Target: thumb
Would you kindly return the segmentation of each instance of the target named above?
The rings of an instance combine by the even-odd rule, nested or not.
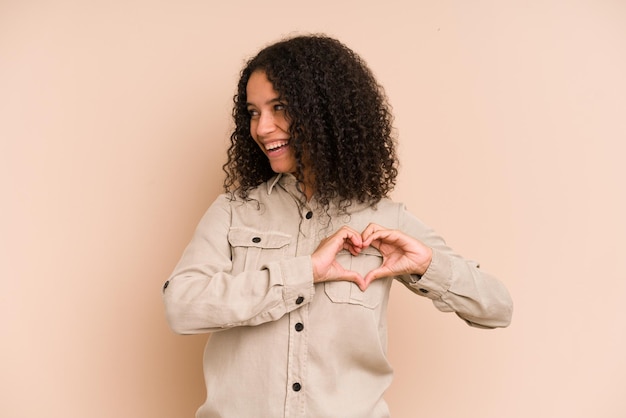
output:
[[[367,288],[369,284],[368,281],[367,283],[363,277],[359,277],[359,280],[355,280],[354,282],[359,288],[363,293]]]
[[[363,292],[367,287],[365,280],[362,275],[361,275],[357,272],[350,270],[345,270],[339,280],[351,282],[355,283]]]
[[[349,281],[351,281],[354,283],[364,292],[367,287],[367,285],[364,278],[358,273],[353,271],[349,271],[348,277],[345,278]]]
[[[372,270],[367,273],[364,278],[364,283],[366,289],[368,287],[370,283],[379,278],[384,277],[388,274],[387,270],[382,267],[378,267],[378,268]]]

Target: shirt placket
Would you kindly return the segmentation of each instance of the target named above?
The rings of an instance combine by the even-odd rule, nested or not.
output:
[[[302,308],[293,310],[289,315],[289,352],[287,368],[287,381],[285,409],[285,417],[306,417],[307,366],[308,338],[307,324],[309,305],[305,304]],[[310,255],[314,250],[316,235],[316,221],[313,210],[306,204],[302,210],[297,243],[296,256]]]

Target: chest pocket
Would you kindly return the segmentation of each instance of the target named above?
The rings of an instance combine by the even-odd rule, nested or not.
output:
[[[324,291],[328,298],[334,303],[342,303],[360,305],[372,309],[376,308],[383,301],[387,294],[390,280],[383,279],[379,279],[372,282],[364,293],[355,283],[344,281],[330,281],[324,283]],[[370,247],[363,250],[359,256],[352,256],[348,251],[344,250],[340,251],[337,256],[337,261],[346,269],[353,270],[364,276],[370,271],[380,266],[383,260],[382,255],[374,248]]]
[[[232,249],[233,274],[236,274],[243,271],[260,269],[266,263],[279,260],[285,256],[289,244],[291,240],[291,236],[280,232],[272,231],[263,232],[246,228],[231,228],[228,235],[228,239]]]

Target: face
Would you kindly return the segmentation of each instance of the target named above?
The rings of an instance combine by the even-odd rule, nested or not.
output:
[[[264,153],[268,157],[272,170],[277,173],[294,173],[296,169],[296,161],[293,149],[290,144],[289,123],[285,113],[286,104],[282,101],[264,72],[259,70],[253,72],[248,81],[246,90],[248,111],[251,117],[250,124],[250,131],[252,137]]]

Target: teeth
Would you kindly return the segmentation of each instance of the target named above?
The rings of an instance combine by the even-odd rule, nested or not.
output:
[[[276,142],[266,145],[266,149],[269,151],[271,151],[279,148],[283,146],[287,145],[288,142],[286,141],[279,141],[281,142]]]

